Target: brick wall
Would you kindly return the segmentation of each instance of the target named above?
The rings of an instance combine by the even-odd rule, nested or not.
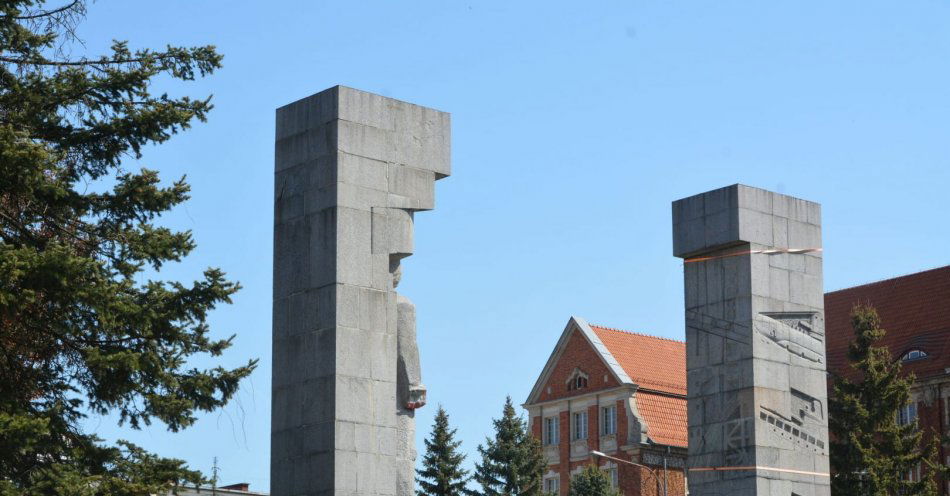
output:
[[[588,417],[588,445],[590,450],[600,450],[600,438],[599,415],[599,405],[592,405],[588,407],[587,415]]]
[[[612,372],[608,369],[599,355],[589,344],[579,331],[573,331],[561,356],[551,373],[538,399],[541,402],[564,398],[576,395],[580,392],[568,390],[567,381],[575,368],[579,368],[588,375],[588,387],[583,390],[583,394],[616,387],[620,384],[613,377]],[[603,380],[606,375],[607,381]]]
[[[617,420],[617,445],[620,447],[628,444],[628,430],[629,430],[626,406],[624,400],[616,400]]]
[[[561,462],[559,465],[560,479],[560,494],[564,496],[568,494],[571,467],[569,462],[570,458],[570,413],[566,411],[562,411],[559,415],[559,458]]]
[[[923,442],[925,447],[931,440],[934,435],[939,435],[940,432],[947,433],[946,417],[946,398],[939,398],[929,403],[925,402],[917,402],[918,421],[920,428],[924,433]],[[943,463],[947,462],[947,456],[950,452],[945,445],[941,445],[938,450],[938,460]],[[948,491],[947,481],[943,479],[938,479],[938,494],[946,496],[950,494]]]

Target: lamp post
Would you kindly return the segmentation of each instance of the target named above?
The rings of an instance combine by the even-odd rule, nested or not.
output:
[[[599,451],[591,450],[591,456],[599,458],[604,458],[618,462],[640,467],[645,469],[652,475],[656,482],[658,492],[662,488],[663,496],[667,496],[665,484],[662,484],[658,476],[654,470],[647,466],[638,463],[607,455]]]

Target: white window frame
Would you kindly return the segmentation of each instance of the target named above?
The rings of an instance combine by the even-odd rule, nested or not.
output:
[[[559,442],[559,416],[552,416],[543,418],[543,437],[544,445],[548,446],[553,445],[557,445]]]
[[[601,434],[605,436],[608,435],[615,435],[617,430],[617,409],[616,405],[601,407],[602,416],[601,429]]]
[[[588,415],[587,411],[573,412],[572,423],[572,439],[576,441],[588,439]]]
[[[922,350],[918,348],[913,349],[909,350],[902,355],[901,361],[906,362],[918,360],[928,358],[929,354]]]
[[[544,491],[546,494],[555,495],[559,494],[560,478],[561,476],[557,475],[552,477],[548,477],[544,479]]]
[[[618,467],[614,465],[606,468],[607,473],[611,483],[611,487],[615,489],[619,487],[619,474]]]
[[[914,400],[899,409],[898,414],[897,423],[902,426],[914,423],[918,417],[917,403]]]

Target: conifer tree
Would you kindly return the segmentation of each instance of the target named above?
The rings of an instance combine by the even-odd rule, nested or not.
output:
[[[466,488],[466,484],[470,479],[469,473],[461,465],[466,456],[458,451],[461,442],[454,439],[456,429],[449,428],[449,418],[444,408],[440,405],[436,414],[430,439],[425,439],[426,452],[422,460],[423,469],[417,469],[418,496],[467,496],[473,493]]]
[[[122,164],[139,158],[145,146],[162,143],[211,111],[210,99],[151,94],[153,80],[160,79],[163,85],[205,76],[220,67],[221,57],[212,46],[132,50],[126,42],[115,41],[107,55],[86,56],[74,30],[85,14],[86,1],[4,0],[0,2],[0,491],[2,495],[64,494],[88,496],[165,494],[182,482],[198,482],[202,475],[187,469],[181,461],[161,458],[123,441],[112,447],[80,428],[86,414],[114,414],[133,429],[157,420],[174,432],[190,426],[199,411],[211,411],[225,405],[257,362],[234,368],[194,369],[190,359],[222,354],[232,339],[211,339],[207,315],[217,304],[226,303],[239,287],[216,268],[207,269],[197,282],[164,281],[159,277],[165,263],[179,261],[196,247],[189,231],[178,232],[156,223],[158,216],[187,200],[189,189],[183,178],[164,186],[154,170],[127,171]]]
[[[829,429],[832,435],[830,446],[831,463],[833,471],[832,492],[840,496],[883,496],[896,494],[929,496],[937,494],[935,476],[947,469],[936,460],[937,440],[939,436],[935,436],[926,446],[922,445],[922,432],[916,422],[900,425],[898,418],[899,409],[908,403],[910,396],[910,387],[914,380],[912,375],[901,377],[901,361],[895,361],[886,347],[874,345],[886,334],[874,307],[860,305],[853,308],[851,316],[854,338],[848,350],[850,365],[857,373],[857,379],[853,382],[844,377],[835,377],[829,405]],[[920,466],[922,479],[913,483],[905,476],[911,471],[916,471]]]
[[[508,397],[504,405],[502,417],[493,421],[495,433],[494,439],[488,437],[484,446],[480,445],[478,450],[482,458],[481,463],[477,463],[474,478],[481,486],[481,495],[486,496],[536,496],[542,494],[541,481],[546,464],[541,449],[540,442],[527,431],[525,420],[517,416],[510,397]]]
[[[607,473],[595,465],[592,464],[585,467],[583,471],[571,480],[569,492],[570,496],[619,496],[619,491],[613,487]]]

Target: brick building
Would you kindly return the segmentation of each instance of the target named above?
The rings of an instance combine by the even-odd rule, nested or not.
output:
[[[542,442],[544,453],[549,465],[544,478],[545,489],[552,493],[567,494],[571,477],[593,461],[603,467],[626,496],[662,495],[664,484],[670,496],[685,494],[686,420],[686,390],[685,343],[678,341],[588,324],[582,319],[572,316],[524,405],[528,412],[532,431]],[[611,457],[632,461],[650,468],[640,467],[592,456],[592,451],[599,451]]]
[[[178,496],[268,496],[268,493],[257,492],[251,491],[249,483],[238,483],[214,488],[208,487],[186,487],[178,490]]]
[[[895,359],[901,359],[904,373],[914,373],[916,380],[912,389],[911,403],[903,408],[899,417],[902,422],[918,421],[925,433],[937,432],[950,435],[950,266],[826,293],[825,300],[828,368],[831,372],[853,377],[854,371],[848,366],[847,349],[853,335],[849,316],[852,307],[857,303],[869,304],[875,307],[887,332],[884,342]],[[945,445],[940,448],[940,458],[950,465],[950,446]],[[950,495],[950,481],[942,483],[941,494]],[[921,475],[916,471],[907,477],[917,478]]]

